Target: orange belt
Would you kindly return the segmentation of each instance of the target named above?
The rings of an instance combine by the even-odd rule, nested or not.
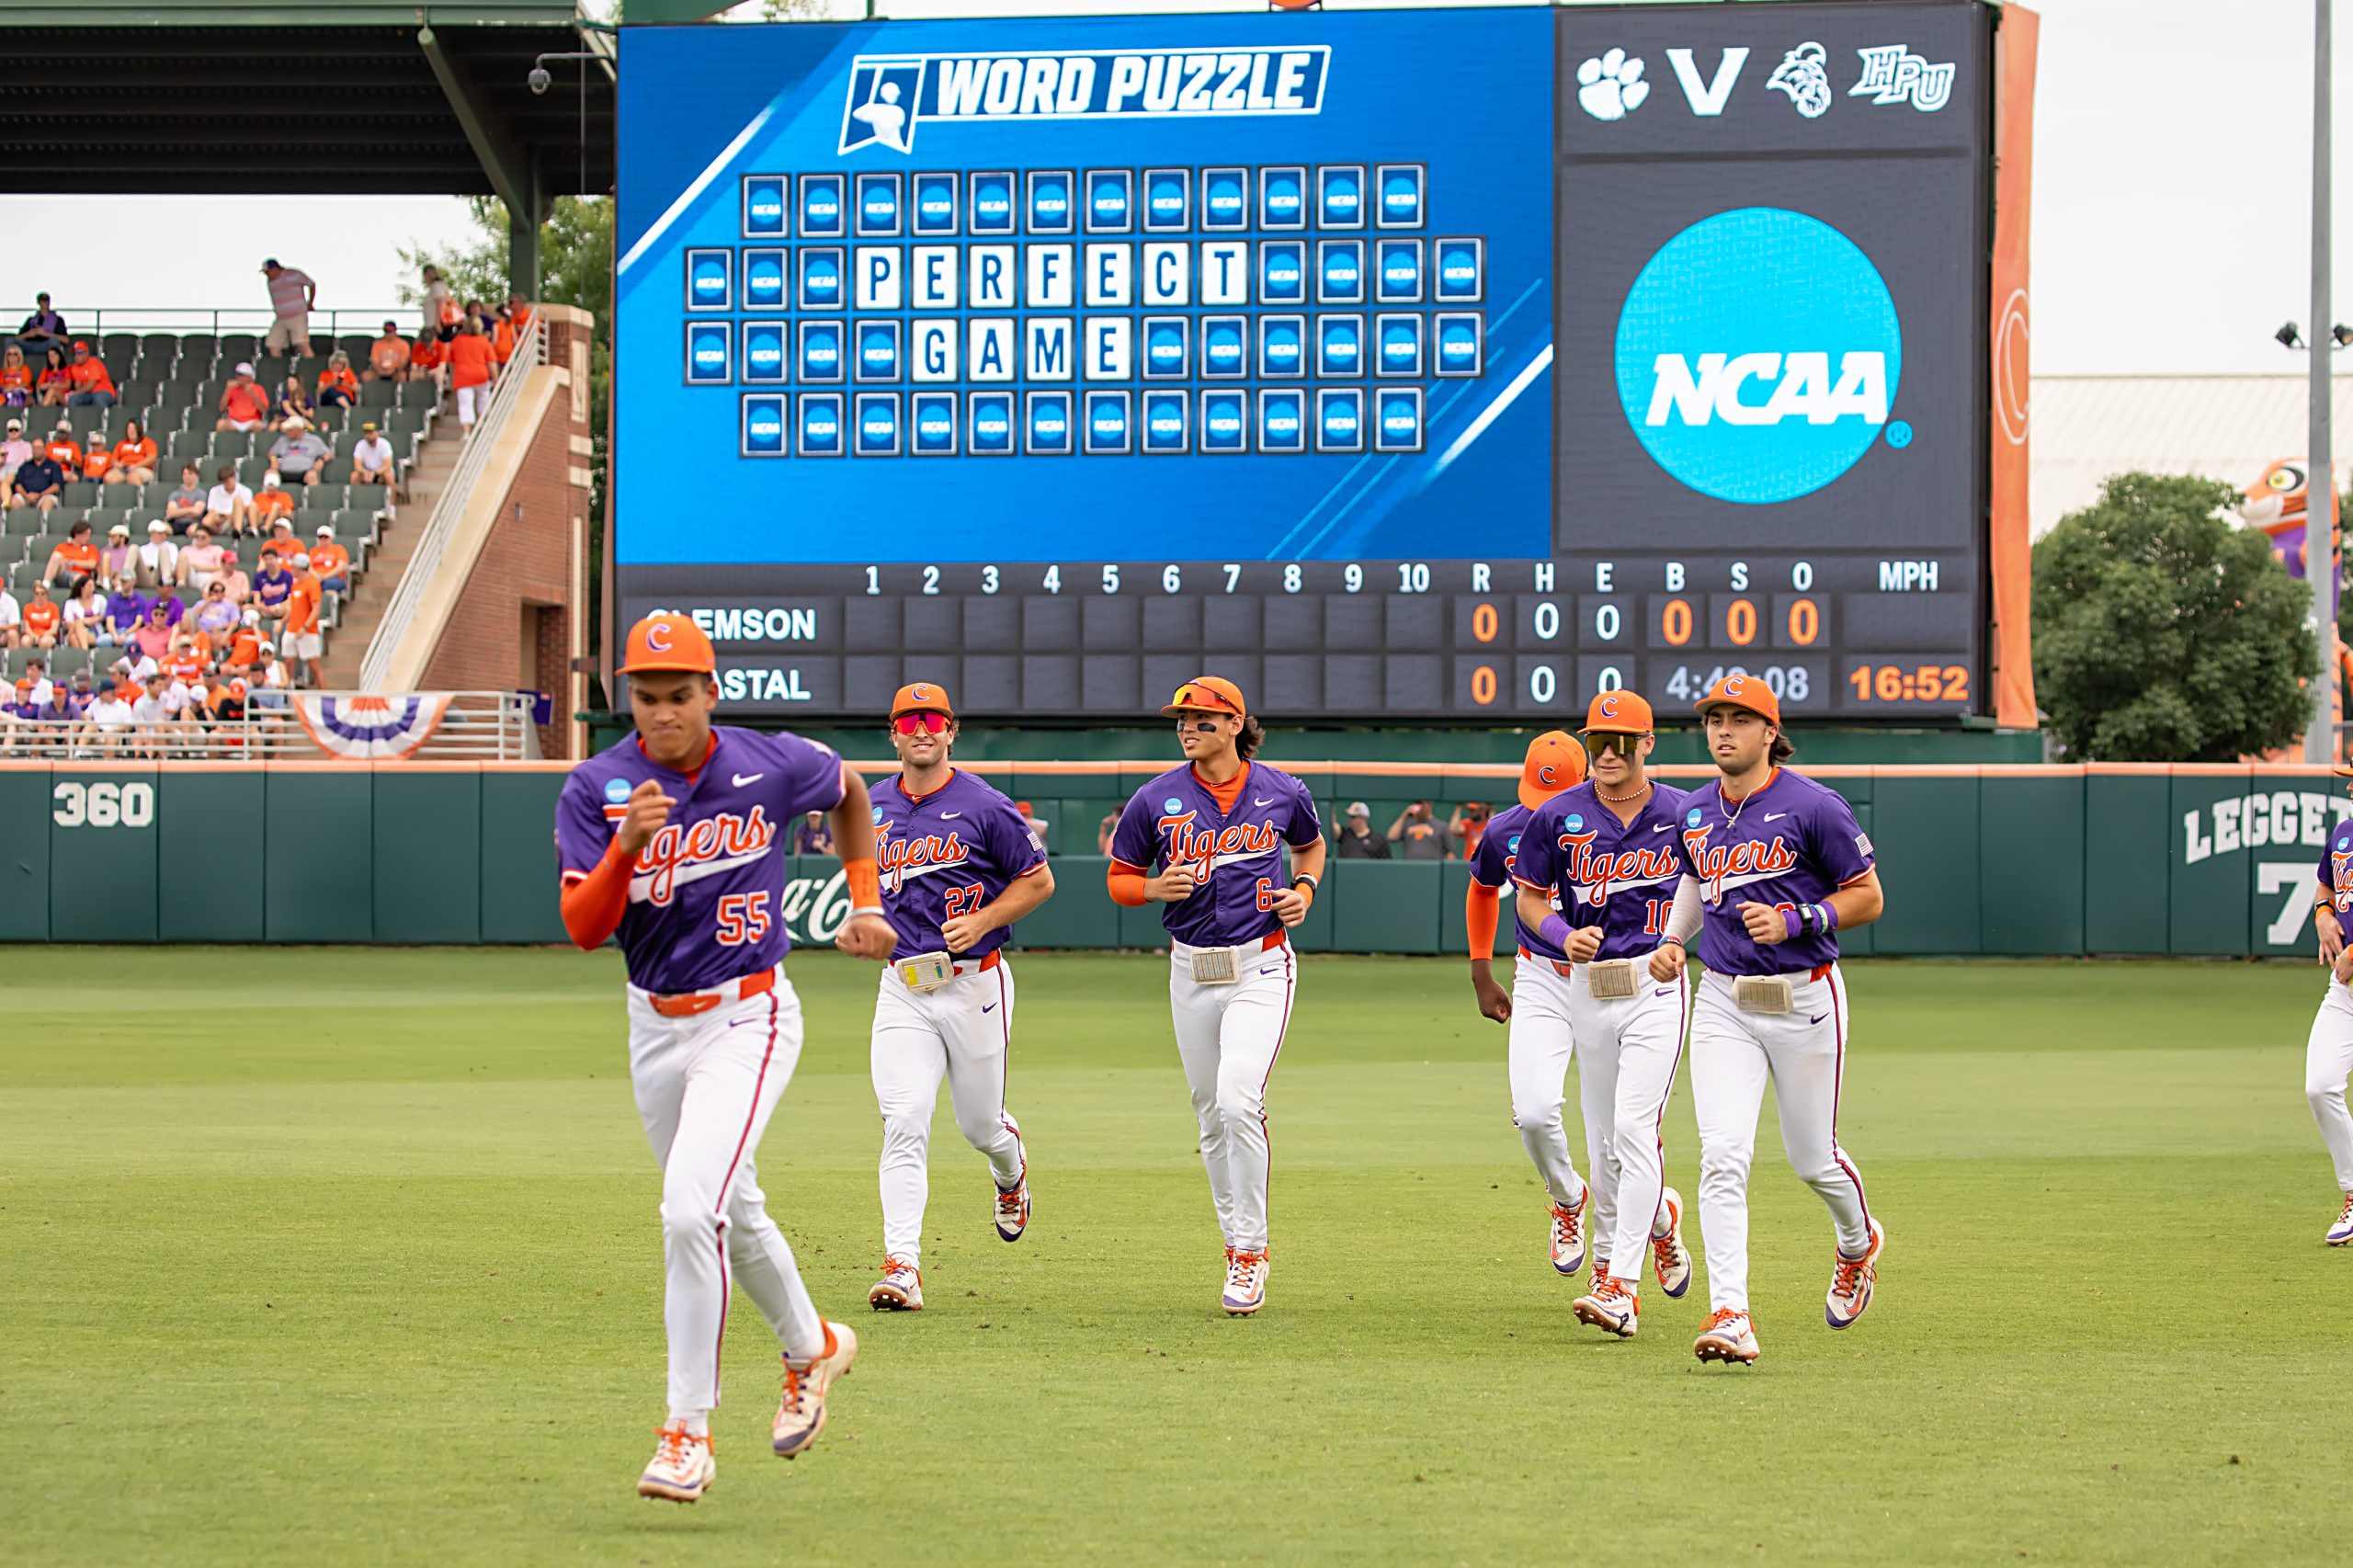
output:
[[[1001,960],[1002,949],[991,952],[976,963],[958,961],[951,964],[951,973],[957,976],[987,971],[998,966]]]
[[[1524,947],[1519,947],[1518,951],[1520,958],[1548,964],[1563,977],[1574,977],[1575,971],[1574,965],[1565,961],[1539,958]]]
[[[748,999],[773,991],[779,971],[773,967],[710,990],[675,994],[651,994],[647,1000],[658,1016],[674,1018],[698,1016],[731,1002]]]

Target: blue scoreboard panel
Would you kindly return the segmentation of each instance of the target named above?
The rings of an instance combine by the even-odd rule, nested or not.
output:
[[[1953,716],[1983,710],[1988,13],[1981,6],[1793,4],[624,28],[621,44],[614,555],[621,615],[687,610],[714,635],[729,711],[809,719],[877,715],[904,681],[939,680],[976,716],[1134,717],[1197,673],[1230,675],[1274,718],[1566,719],[1597,689],[1630,686],[1672,710],[1733,668],[1762,676],[1793,714]]]

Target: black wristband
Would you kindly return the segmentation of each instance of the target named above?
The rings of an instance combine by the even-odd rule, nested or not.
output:
[[[1302,882],[1314,889],[1320,890],[1320,881],[1312,874],[1302,871],[1295,874],[1291,881],[1290,886],[1295,889]]]

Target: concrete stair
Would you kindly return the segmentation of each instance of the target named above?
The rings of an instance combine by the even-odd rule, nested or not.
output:
[[[340,622],[327,632],[316,686],[329,690],[351,690],[358,687],[360,667],[373,636],[405,573],[426,523],[456,466],[461,442],[454,415],[446,409],[431,438],[422,443],[410,472],[407,496],[398,503],[397,517],[381,526],[380,542],[368,559],[366,574],[342,606]]]

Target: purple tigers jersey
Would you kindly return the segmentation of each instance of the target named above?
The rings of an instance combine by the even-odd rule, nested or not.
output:
[[[2341,821],[2335,825],[2319,858],[2317,871],[2318,887],[2328,896],[2329,906],[2339,917],[2341,926],[2347,924],[2343,917],[2353,909],[2353,822]]]
[[[1009,798],[972,774],[953,769],[948,780],[928,795],[911,797],[900,775],[878,784],[871,792],[884,912],[897,934],[895,958],[945,950],[941,924],[995,901],[1013,881],[1041,869],[1047,862],[1043,848]],[[1012,927],[1000,926],[957,957],[975,960],[1005,945]]]
[[[1288,884],[1283,874],[1282,846],[1302,847],[1320,839],[1321,828],[1311,793],[1302,782],[1265,764],[1249,763],[1232,814],[1224,813],[1188,763],[1173,769],[1138,790],[1122,812],[1110,846],[1112,858],[1150,874],[1181,864],[1195,871],[1197,885],[1189,898],[1162,905],[1163,925],[1175,940],[1192,946],[1235,946],[1263,938],[1281,926],[1267,900]]]
[[[1813,969],[1838,959],[1836,933],[1809,933],[1764,948],[1748,937],[1737,906],[1751,901],[1779,907],[1823,902],[1832,892],[1873,869],[1873,851],[1845,799],[1832,789],[1779,767],[1763,788],[1729,808],[1719,786],[1703,787],[1685,798],[1680,834],[1687,869],[1699,880],[1704,910],[1698,957],[1710,971],[1736,975],[1767,975]]]
[[[1630,824],[1622,824],[1588,781],[1550,799],[1533,813],[1526,827],[1514,877],[1523,885],[1550,893],[1571,928],[1598,926],[1605,933],[1596,958],[1606,960],[1645,955],[1656,948],[1665,932],[1666,912],[1686,867],[1677,830],[1687,799],[1682,791],[1654,781],[1649,800]]]
[[[1515,804],[1490,818],[1472,858],[1471,871],[1473,881],[1482,887],[1502,889],[1515,914],[1516,937],[1518,949],[1556,962],[1565,961],[1565,955],[1518,918],[1516,891],[1518,868],[1527,847],[1524,836],[1535,813],[1524,804]],[[1554,909],[1561,907],[1558,893],[1552,894]]]
[[[782,901],[790,846],[783,830],[808,810],[830,811],[843,797],[842,765],[834,750],[799,736],[713,726],[714,745],[694,779],[650,760],[633,733],[573,769],[558,799],[555,833],[560,868],[566,886],[587,876],[608,851],[633,789],[651,778],[675,801],[669,820],[637,858],[618,936],[631,984],[663,994],[700,990],[775,966],[789,951]]]

